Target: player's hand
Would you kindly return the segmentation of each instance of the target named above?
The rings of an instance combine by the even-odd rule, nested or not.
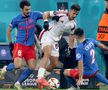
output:
[[[53,15],[52,20],[54,20],[58,22],[60,18],[60,16],[54,16]]]
[[[44,21],[44,29],[47,30],[49,29],[49,22],[48,21]]]
[[[11,41],[9,44],[9,46],[10,52],[13,57],[13,53],[14,45]]]
[[[83,80],[84,79],[78,79],[77,84],[77,86],[80,86],[82,84]]]

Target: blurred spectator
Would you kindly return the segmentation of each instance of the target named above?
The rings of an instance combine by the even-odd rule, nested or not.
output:
[[[105,10],[101,19],[99,23],[98,27],[97,40],[101,41],[101,42],[107,46],[108,46],[108,20],[107,22],[108,16],[108,0],[105,0]],[[102,50],[103,51],[103,55],[105,60],[105,64],[106,68],[105,76],[108,80],[108,51]]]

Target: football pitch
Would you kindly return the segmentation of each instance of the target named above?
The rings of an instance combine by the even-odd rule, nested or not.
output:
[[[108,90],[108,86],[103,86],[98,89],[76,89],[77,90]],[[25,90],[40,90],[37,88],[24,88],[26,89],[22,89]],[[6,89],[0,88],[0,90],[18,90],[14,88],[12,89],[7,89],[9,88]],[[66,89],[55,89],[58,90],[68,90]],[[44,90],[50,90],[48,89],[41,89]],[[75,90],[75,89],[74,89],[74,90]]]
[[[106,89],[78,89],[81,90],[108,90],[108,88]],[[40,90],[38,89],[34,88],[36,89],[31,88],[27,88],[22,90]],[[0,90],[18,90],[16,89],[5,89],[1,88]],[[58,90],[68,90],[66,89],[55,89]],[[47,89],[41,89],[44,90],[49,90]],[[76,90],[78,90],[77,88]]]

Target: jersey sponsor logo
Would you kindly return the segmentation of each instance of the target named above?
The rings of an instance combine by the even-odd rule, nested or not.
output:
[[[24,26],[20,26],[20,30],[28,30],[32,28],[34,28],[34,24],[30,24],[32,25]]]

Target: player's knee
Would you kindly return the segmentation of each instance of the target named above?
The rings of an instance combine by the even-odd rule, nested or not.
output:
[[[65,69],[63,74],[66,76],[70,76],[70,69]]]
[[[29,67],[31,70],[35,70],[36,66],[37,65],[29,65]]]
[[[16,65],[15,63],[15,68],[21,68],[21,65]]]
[[[44,52],[44,57],[49,58],[51,54],[50,52],[46,52],[45,54]]]
[[[51,63],[52,68],[53,67],[57,67],[58,63],[54,62],[55,63]]]
[[[15,68],[21,68],[22,64],[22,58],[16,57],[15,59],[14,57],[14,62]]]
[[[44,50],[44,56],[49,58],[51,54],[51,50]]]
[[[19,63],[14,63],[16,69],[17,68],[21,68],[22,67],[22,63],[21,63],[17,62]]]
[[[35,70],[36,67],[35,66],[31,66],[30,68],[31,70]]]

